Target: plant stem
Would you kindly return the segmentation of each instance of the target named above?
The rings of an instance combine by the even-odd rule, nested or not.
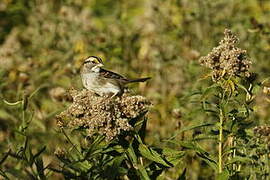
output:
[[[236,144],[235,139],[233,136],[232,144],[233,150],[232,159],[235,158],[236,154],[236,149],[235,148]],[[237,169],[237,164],[235,163],[233,163],[232,166],[234,173]]]
[[[218,163],[219,173],[222,173],[222,148],[223,132],[223,114],[222,109],[220,109],[219,120],[220,120],[219,135],[219,139],[218,154]]]
[[[62,131],[62,132],[67,139],[68,141],[79,154],[81,154],[81,153],[77,148],[75,144],[73,143],[64,130],[65,129],[61,129]]]

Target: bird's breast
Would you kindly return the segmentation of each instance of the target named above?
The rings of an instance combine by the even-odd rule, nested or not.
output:
[[[97,85],[97,80],[98,74],[96,73],[85,73],[81,75],[83,85],[86,89],[90,89],[92,87]]]
[[[102,95],[106,94],[110,94],[111,93],[116,94],[120,92],[121,90],[121,89],[118,85],[107,80],[105,80],[101,78],[99,78],[99,74],[97,73],[86,73],[81,75],[82,79],[83,86],[87,89],[97,93],[98,94]]]

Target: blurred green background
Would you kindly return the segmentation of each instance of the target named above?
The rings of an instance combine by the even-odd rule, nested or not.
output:
[[[246,49],[253,63],[252,71],[258,73],[260,79],[270,76],[270,23],[270,1],[266,0],[142,0],[134,1],[114,0],[0,0],[0,7],[0,150],[1,154],[11,148],[17,148],[19,136],[16,131],[21,123],[21,110],[14,106],[7,105],[3,100],[10,102],[17,102],[25,96],[32,95],[28,106],[29,110],[25,117],[30,119],[27,131],[30,143],[37,149],[47,144],[46,157],[46,163],[53,163],[53,153],[58,145],[65,143],[58,133],[54,116],[65,109],[69,103],[69,99],[64,92],[71,87],[78,89],[82,88],[79,75],[79,68],[84,58],[90,55],[100,56],[104,61],[106,68],[131,78],[149,76],[153,78],[148,82],[130,86],[132,91],[147,97],[153,102],[153,107],[149,114],[147,142],[151,144],[159,144],[160,140],[171,136],[177,129],[202,120],[200,115],[192,113],[192,107],[182,98],[197,88],[207,87],[207,82],[198,81],[207,74],[207,70],[201,67],[198,62],[199,57],[205,55],[215,47],[223,36],[224,29],[229,27],[240,39],[240,47]],[[263,95],[257,97],[257,107],[255,117],[257,124],[266,124],[269,120],[269,103],[265,102]],[[193,179],[198,178],[195,174],[201,171],[198,165],[194,165]],[[6,166],[13,166],[14,162],[10,161]]]

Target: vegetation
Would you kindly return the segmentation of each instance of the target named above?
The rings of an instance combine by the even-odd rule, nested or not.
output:
[[[268,21],[270,17],[270,2],[262,0],[219,0],[215,1],[187,0],[140,0],[136,1],[80,0],[47,1],[41,0],[2,0],[0,6],[0,179],[184,179],[199,180],[208,179],[270,179],[269,158],[270,149],[269,100],[270,91],[269,68],[270,26]],[[130,86],[131,92],[124,94],[122,98],[105,99],[82,89],[79,73],[79,69],[85,57],[91,55],[101,56],[107,68],[129,77],[137,77],[152,76],[149,82]]]

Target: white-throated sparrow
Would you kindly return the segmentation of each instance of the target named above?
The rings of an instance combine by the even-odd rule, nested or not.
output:
[[[132,79],[128,79],[116,73],[101,68],[103,65],[102,59],[98,57],[94,56],[89,56],[91,57],[86,58],[81,68],[80,75],[81,73],[82,82],[84,87],[89,90],[101,96],[112,95],[112,97],[116,96],[117,95],[121,95],[124,91],[125,85],[130,83],[137,82],[143,82],[149,79],[150,79],[150,77],[144,78]]]

